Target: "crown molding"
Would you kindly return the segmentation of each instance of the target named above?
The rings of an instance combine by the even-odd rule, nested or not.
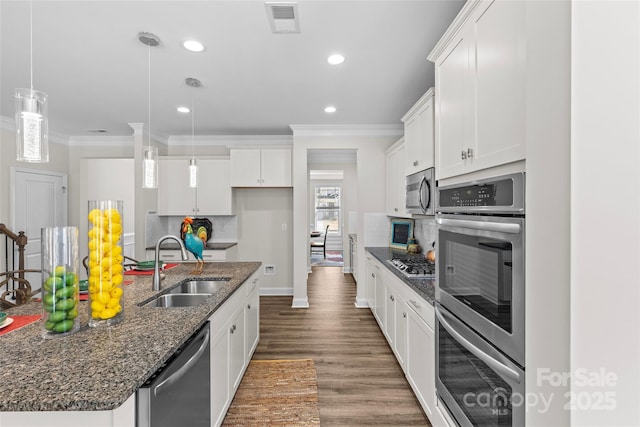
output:
[[[438,42],[427,57],[428,60],[435,63],[438,57],[442,54],[453,38],[468,20],[471,15],[477,8],[480,4],[482,0],[468,0],[462,8],[456,17],[452,22]]]
[[[69,138],[69,145],[74,147],[81,146],[108,146],[112,147],[121,146],[129,147],[133,145],[134,141],[134,136],[73,136]]]
[[[403,125],[290,125],[294,136],[366,136],[370,137],[375,136],[391,136],[395,137],[403,135],[404,131]]]
[[[291,146],[293,142],[292,135],[204,135],[191,137],[191,135],[177,135],[175,136],[170,136],[168,143],[171,146],[191,146],[192,144],[196,146],[226,146],[231,148],[238,147],[261,146]]]
[[[49,142],[62,145],[69,145],[69,136],[49,131],[48,136]],[[10,132],[15,132],[16,129],[15,124],[15,118],[9,118],[4,116],[0,116],[0,129]]]

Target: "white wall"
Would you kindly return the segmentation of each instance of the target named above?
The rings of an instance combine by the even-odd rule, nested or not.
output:
[[[636,1],[573,1],[572,6],[572,58],[571,219],[571,373],[587,372],[594,373],[596,379],[605,379],[608,374],[610,382],[602,387],[586,384],[575,374],[570,387],[578,403],[571,413],[571,425],[626,426],[640,426],[640,276],[638,268],[640,263],[640,4]]]
[[[260,290],[261,295],[293,295],[293,246],[292,242],[293,232],[292,188],[234,188],[234,207],[237,218],[238,261],[262,261],[263,274],[265,265],[275,265],[275,275],[263,275],[261,279]]]

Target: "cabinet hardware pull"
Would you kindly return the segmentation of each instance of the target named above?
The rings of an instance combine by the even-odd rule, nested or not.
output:
[[[418,166],[419,162],[418,161],[414,161],[413,164],[413,166]]]
[[[406,312],[403,312],[403,318],[406,318],[407,316]]]
[[[390,295],[390,300],[393,301],[394,301],[394,296],[392,295]]]
[[[467,151],[467,156],[468,158],[472,158],[473,156],[473,150],[472,148],[468,148]]]
[[[414,300],[410,300],[411,304],[415,306],[418,309],[420,309],[420,305],[415,302]]]
[[[248,304],[247,307],[250,311],[251,308],[251,304]]]
[[[464,150],[462,150],[461,153],[461,159],[464,160],[467,158],[467,152]]]

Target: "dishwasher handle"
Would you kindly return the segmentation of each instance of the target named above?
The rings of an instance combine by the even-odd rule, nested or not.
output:
[[[175,372],[163,381],[153,388],[153,394],[156,398],[160,394],[162,387],[169,386],[177,381],[196,364],[206,350],[209,345],[210,337],[210,332],[208,329],[203,339],[203,342],[199,348],[189,360]]]

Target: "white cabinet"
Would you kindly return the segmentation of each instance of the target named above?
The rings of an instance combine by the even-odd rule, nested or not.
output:
[[[436,178],[441,179],[525,159],[525,148],[526,107],[525,102],[526,78],[526,2],[502,0],[483,0],[467,3],[429,57],[434,62],[437,92],[435,96],[435,134]]]
[[[259,278],[256,273],[255,277],[250,278],[251,282],[249,283],[248,294],[248,299],[245,310],[246,316],[246,343],[245,348],[249,359],[255,350],[259,341],[259,318],[260,314],[259,291]]]
[[[386,211],[388,215],[395,216],[402,216],[406,214],[405,187],[405,147],[404,138],[400,138],[397,142],[387,149],[386,154]]]
[[[188,175],[188,166],[189,160],[185,158],[160,158],[159,163],[158,192],[158,215],[202,215],[232,215],[232,195],[230,179],[230,173],[231,167],[229,159],[197,159],[198,171],[198,188],[189,188]]]
[[[406,362],[407,317],[407,309],[405,305],[405,296],[407,285],[405,284],[391,272],[386,268],[384,272],[387,296],[386,327],[386,333],[389,344],[393,351],[398,362],[404,371]]]
[[[233,390],[237,389],[240,383],[244,369],[246,360],[245,349],[245,312],[244,308],[245,304],[242,304],[238,309],[228,326],[229,334],[229,372],[230,382]]]
[[[382,279],[380,268],[378,263],[373,256],[367,253],[366,259],[365,272],[366,278],[365,276],[366,291],[367,301],[370,308],[374,315],[376,315],[375,311],[376,295],[376,282]]]
[[[211,363],[211,416],[213,425],[220,426],[232,399],[232,388],[229,383],[230,379],[227,373],[228,369],[229,340],[226,328],[220,328],[212,322],[211,325],[211,345],[210,349]],[[215,334],[212,332],[216,330]]]
[[[434,321],[434,308],[423,299],[414,294],[407,298],[406,308],[407,312],[407,331],[406,376],[415,394],[430,420],[436,415],[435,373],[435,338],[433,329]]]
[[[434,90],[432,87],[422,96],[402,118],[404,124],[405,160],[403,163],[403,175],[409,175],[429,168],[434,167]]]
[[[255,272],[210,318],[211,332],[211,413],[213,425],[217,426],[221,424],[255,350],[259,337],[259,298],[258,294],[259,284],[259,273]]]
[[[263,149],[230,149],[231,169],[231,187],[292,187],[292,158],[291,149],[287,148],[265,148]]]

